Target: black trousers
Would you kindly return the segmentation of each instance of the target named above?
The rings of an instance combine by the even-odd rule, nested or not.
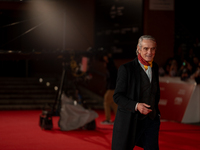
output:
[[[144,148],[144,150],[159,150],[158,140],[159,136],[160,121],[160,117],[157,115],[155,119],[153,120],[148,117],[142,120],[138,120],[136,136],[136,145],[140,146]]]

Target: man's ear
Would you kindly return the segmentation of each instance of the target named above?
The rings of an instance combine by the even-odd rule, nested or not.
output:
[[[137,48],[138,53],[141,53],[139,52],[140,50],[139,46],[138,45]]]

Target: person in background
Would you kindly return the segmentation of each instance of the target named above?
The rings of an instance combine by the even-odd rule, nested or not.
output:
[[[144,35],[139,38],[136,52],[137,56],[133,61],[127,63],[120,66],[118,70],[117,84],[116,85],[115,92],[113,96],[115,103],[118,104],[118,108],[114,123],[112,141],[112,150],[132,150],[137,145],[144,148],[144,150],[159,150],[158,140],[160,123],[160,112],[158,107],[158,103],[160,98],[159,77],[158,69],[159,69],[158,65],[153,61],[157,47],[156,39],[149,35]]]
[[[199,65],[199,61],[200,62],[198,57],[196,56],[195,55],[192,59],[194,72],[195,72]]]
[[[178,76],[180,76],[181,80],[185,81],[190,78],[190,77],[193,73],[193,67],[191,62],[186,60],[184,60],[181,67],[180,68],[178,72]]]
[[[171,65],[169,69],[169,76],[173,77],[177,76],[178,72],[178,65],[176,60],[174,59],[171,61]]]
[[[104,106],[105,116],[105,120],[100,123],[103,124],[113,124],[113,122],[111,120],[111,108],[114,112],[116,116],[117,109],[117,105],[118,104],[114,103],[113,96],[116,84],[117,72],[117,68],[115,64],[113,58],[112,60],[112,55],[113,54],[109,53],[105,55],[104,54],[103,58],[107,72],[106,75],[106,93],[104,95]]]
[[[199,83],[200,85],[200,62],[199,62],[195,72],[192,74],[190,78],[194,79],[198,85]]]

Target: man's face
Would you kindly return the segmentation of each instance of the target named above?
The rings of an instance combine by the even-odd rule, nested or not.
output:
[[[138,47],[138,51],[144,60],[148,62],[153,60],[154,56],[155,56],[156,48],[156,43],[154,41],[150,40],[144,39],[141,44],[141,47]]]

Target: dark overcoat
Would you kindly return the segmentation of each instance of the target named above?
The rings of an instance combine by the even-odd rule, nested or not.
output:
[[[115,120],[113,129],[112,146],[112,150],[126,150],[133,149],[133,148],[135,144],[135,136],[137,128],[137,123],[139,111],[135,111],[135,107],[138,102],[140,102],[139,98],[140,92],[140,65],[137,58],[136,58],[132,61],[127,63],[120,66],[118,70],[117,84],[116,85],[115,92],[113,96],[114,102],[119,105],[118,106],[117,115],[116,113]],[[158,104],[160,97],[159,78],[158,69],[158,65],[154,62],[153,61],[152,74],[156,76],[157,82],[157,88],[158,90],[156,94],[155,107],[157,113],[160,113],[158,108]]]

